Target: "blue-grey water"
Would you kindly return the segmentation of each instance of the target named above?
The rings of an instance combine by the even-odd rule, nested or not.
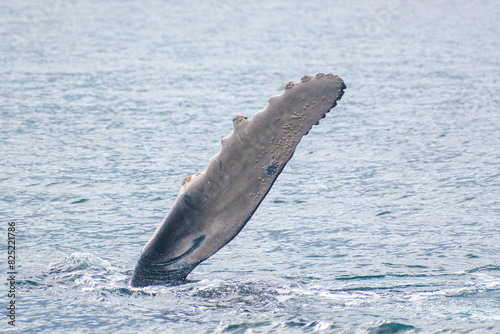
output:
[[[184,2],[167,1],[25,0],[0,4],[0,208],[3,250],[7,247],[7,222],[16,221],[16,327],[7,324],[7,284],[2,284],[0,330],[35,333],[500,333],[500,19],[500,5],[494,1],[338,1],[243,1],[239,0]],[[231,243],[195,269],[189,277],[193,282],[175,287],[130,288],[128,283],[141,250],[173,202],[183,177],[204,170],[210,157],[218,152],[221,138],[231,133],[235,114],[252,115],[266,106],[269,97],[280,93],[284,84],[317,72],[332,72],[342,77],[348,87],[342,101],[301,141],[295,154],[252,219]],[[0,280],[7,281],[7,253],[2,251]]]

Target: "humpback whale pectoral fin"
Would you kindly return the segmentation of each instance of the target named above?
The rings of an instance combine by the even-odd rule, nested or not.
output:
[[[200,174],[185,179],[173,206],[144,248],[131,282],[132,286],[141,286],[163,284],[173,281],[183,281],[193,269],[233,239],[243,228],[262,201],[293,154],[299,142],[330,110],[342,96],[346,87],[341,78],[330,73],[319,73],[314,76],[306,75],[297,82],[289,82],[282,93],[269,99],[268,105],[248,119],[238,114],[233,121],[233,132],[222,139],[220,152],[211,158],[208,167]]]

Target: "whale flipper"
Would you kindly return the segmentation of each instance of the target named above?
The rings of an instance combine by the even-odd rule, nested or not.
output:
[[[298,82],[289,82],[280,95],[271,97],[266,108],[258,112],[250,119],[240,115],[236,116],[233,121],[234,131],[222,140],[222,147],[219,153],[211,158],[205,170],[193,176],[189,176],[183,181],[176,200],[169,213],[163,220],[143,250],[131,280],[131,286],[161,285],[184,280],[195,267],[219,250],[237,235],[254,213],[293,154],[302,137],[308,133],[312,126],[319,123],[342,96],[346,85],[337,75],[319,73],[314,76],[305,76]]]

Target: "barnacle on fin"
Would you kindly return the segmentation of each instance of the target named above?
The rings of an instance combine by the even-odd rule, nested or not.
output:
[[[233,118],[233,121],[236,126],[238,124],[242,121],[247,119],[247,117],[242,115],[237,115],[237,116]]]
[[[302,77],[301,80],[302,82],[306,82],[310,80],[311,78],[311,76],[307,75],[306,75]]]
[[[182,186],[190,181],[191,181],[192,177],[191,175],[190,175],[186,177],[183,181],[181,185]]]

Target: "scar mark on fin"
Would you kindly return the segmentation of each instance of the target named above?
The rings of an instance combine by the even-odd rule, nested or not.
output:
[[[278,167],[274,162],[272,162],[265,166],[265,174],[269,177],[271,177],[275,175],[277,171]]]

